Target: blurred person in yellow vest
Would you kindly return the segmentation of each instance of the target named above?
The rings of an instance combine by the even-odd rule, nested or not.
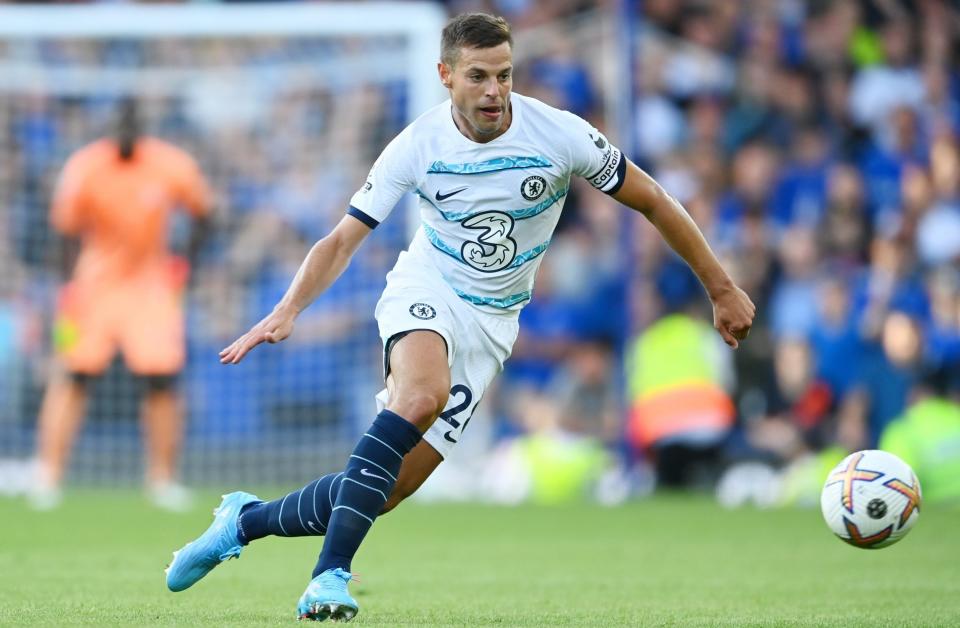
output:
[[[948,396],[948,373],[941,369],[929,374],[915,390],[915,398],[902,415],[886,426],[880,437],[879,448],[899,456],[913,468],[920,482],[925,502],[951,502],[960,503],[960,406],[955,399]]]
[[[609,456],[600,443],[593,439],[569,434],[535,433],[522,438],[516,443],[521,459],[529,473],[530,491],[529,498],[532,502],[542,504],[555,504],[587,499],[592,494],[596,484],[609,464]]]
[[[695,302],[700,296],[696,278],[677,263],[668,262],[657,276],[657,286],[667,314],[648,327],[632,344],[629,350],[628,380],[630,405],[627,433],[631,446],[654,463],[658,487],[675,488],[692,486],[705,487],[712,485],[724,440],[734,424],[735,412],[733,403],[725,388],[729,384],[732,371],[729,356],[713,338],[714,330],[699,314]]]

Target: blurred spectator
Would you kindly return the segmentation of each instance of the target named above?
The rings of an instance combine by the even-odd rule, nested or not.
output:
[[[956,395],[960,394],[960,276],[956,267],[942,267],[928,275],[926,283],[931,301],[931,315],[925,334],[925,359],[927,368],[941,373],[951,394]]]
[[[868,345],[861,355],[859,390],[865,409],[867,432],[855,448],[875,446],[880,434],[892,420],[902,412],[907,404],[910,392],[918,378],[921,368],[923,342],[921,329],[917,320],[902,312],[892,310],[884,317],[879,345]]]
[[[857,380],[857,368],[856,359],[860,352],[860,339],[851,312],[851,304],[849,283],[843,274],[825,275],[821,278],[814,299],[818,306],[818,314],[816,323],[809,336],[813,352],[816,377],[826,384],[834,401],[845,397]]]
[[[949,502],[957,504],[960,499],[960,405],[945,396],[951,387],[945,371],[933,371],[918,388],[915,399],[902,415],[888,425],[881,434],[879,447],[898,456],[910,465],[918,476],[922,488],[924,502],[937,503]]]
[[[621,420],[623,409],[615,369],[615,346],[611,341],[598,338],[584,340],[578,344],[577,351],[566,361],[562,370],[550,384],[546,396],[554,400],[559,410],[559,420],[569,431],[592,436],[616,449],[621,435]]]
[[[573,112],[582,117],[590,119],[597,105],[597,98],[589,71],[574,46],[574,41],[570,33],[561,33],[551,39],[552,49],[549,54],[532,61],[527,70],[530,74],[532,85],[542,86],[552,94],[544,99],[559,108]]]
[[[862,177],[854,166],[847,164],[836,164],[827,172],[827,192],[826,205],[818,233],[822,254],[841,272],[851,272],[867,261],[869,244],[871,233],[865,201]]]
[[[929,266],[960,262],[960,158],[955,139],[944,136],[934,142],[931,152],[931,173],[933,199],[928,199],[929,207],[920,207],[916,237],[917,252],[921,261]]]
[[[734,156],[731,169],[731,184],[729,189],[718,202],[717,217],[719,231],[717,235],[722,245],[741,248],[744,244],[745,219],[749,216],[760,220],[764,223],[768,222],[768,210],[777,170],[777,156],[769,145],[755,143],[742,147]]]
[[[926,146],[918,134],[916,113],[906,108],[897,108],[890,114],[891,126],[889,135],[873,141],[865,150],[860,162],[867,188],[872,220],[877,230],[889,236],[897,227],[901,218],[901,181],[904,173],[910,166],[924,168],[927,162]]]
[[[779,253],[780,275],[771,295],[769,304],[771,332],[775,338],[808,338],[815,328],[817,315],[817,262],[819,257],[815,235],[811,229],[802,227],[795,227],[784,232]]]
[[[662,86],[663,69],[661,65],[652,59],[655,53],[648,56],[639,76],[639,86],[640,96],[636,103],[634,114],[638,153],[641,158],[648,160],[663,157],[678,147],[682,139],[686,125],[682,112],[678,106],[663,93]]]
[[[730,451],[734,458],[758,458],[768,460],[777,466],[792,461],[807,451],[809,447],[821,445],[823,439],[820,434],[826,427],[823,423],[833,401],[827,388],[816,379],[809,345],[801,339],[787,339],[777,343],[773,362],[774,370],[770,388],[764,392],[762,414],[751,417],[744,425],[744,437],[750,450],[744,451]]]
[[[725,389],[729,382],[729,364],[711,326],[703,321],[695,312],[702,305],[702,291],[697,280],[687,268],[675,262],[664,267],[658,279],[658,285],[668,314],[651,325],[632,342],[629,355],[628,376],[631,405],[627,436],[636,451],[653,459],[659,486],[672,488],[709,486],[717,469],[722,443],[733,424],[734,407]]]
[[[915,37],[912,23],[905,18],[886,22],[880,29],[882,63],[862,68],[854,78],[850,95],[850,106],[854,122],[872,129],[876,139],[888,135],[891,114],[898,109],[905,107],[918,112],[925,96],[925,88],[922,76],[917,67],[914,52]]]
[[[915,268],[912,248],[904,239],[876,237],[870,245],[870,262],[853,286],[853,308],[861,336],[868,342],[880,343],[885,320],[891,311],[899,311],[919,319],[926,319],[929,313],[928,298]]]
[[[768,59],[747,58],[743,61],[739,70],[739,88],[736,94],[736,101],[729,109],[724,121],[724,129],[723,148],[727,154],[735,153],[748,142],[769,141],[782,145],[788,141],[786,120],[777,115],[773,102],[776,69]]]
[[[553,267],[555,261],[552,255],[545,257],[538,274],[536,298],[521,312],[521,332],[514,346],[510,362],[505,367],[504,384],[526,389],[543,390],[555,375],[560,364],[573,351],[576,341],[577,311],[572,295],[563,293],[559,277]]]
[[[663,73],[664,85],[669,95],[681,101],[703,93],[726,92],[733,86],[735,70],[733,64],[717,50],[723,48],[726,35],[722,21],[715,19],[720,10],[707,3],[689,4],[682,17],[682,43],[674,48],[665,62]]]
[[[813,229],[823,218],[827,195],[828,175],[830,165],[827,141],[820,129],[814,126],[806,126],[795,133],[791,149],[791,159],[783,166],[771,200],[771,213],[773,221],[780,230],[793,225],[803,225]]]

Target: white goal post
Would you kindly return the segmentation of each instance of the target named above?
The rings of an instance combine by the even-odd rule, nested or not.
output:
[[[0,5],[0,40],[14,41],[30,38],[95,38],[126,37],[140,39],[161,38],[294,36],[401,36],[408,39],[408,53],[403,62],[408,71],[410,94],[410,120],[443,99],[445,93],[435,74],[440,51],[439,35],[447,19],[446,13],[439,5],[429,2],[389,2],[347,3],[208,5],[124,5],[106,4],[84,5]]]

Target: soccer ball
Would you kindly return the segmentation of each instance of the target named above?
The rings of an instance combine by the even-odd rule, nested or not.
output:
[[[821,507],[824,518],[831,531],[844,541],[857,547],[868,549],[879,549],[893,544],[902,539],[917,522],[921,505],[921,491],[918,479],[911,468],[897,456],[881,450],[863,450],[849,455],[831,471],[826,480],[821,495]]]

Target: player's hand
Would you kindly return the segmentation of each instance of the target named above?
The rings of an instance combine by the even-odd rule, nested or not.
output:
[[[261,320],[248,331],[219,353],[221,364],[238,364],[248,352],[263,342],[274,343],[280,342],[289,336],[293,329],[296,312],[289,308],[278,306],[273,312]]]
[[[714,326],[725,342],[734,349],[738,348],[739,342],[747,337],[751,328],[756,311],[756,307],[745,292],[735,285],[712,298],[714,319]]]

